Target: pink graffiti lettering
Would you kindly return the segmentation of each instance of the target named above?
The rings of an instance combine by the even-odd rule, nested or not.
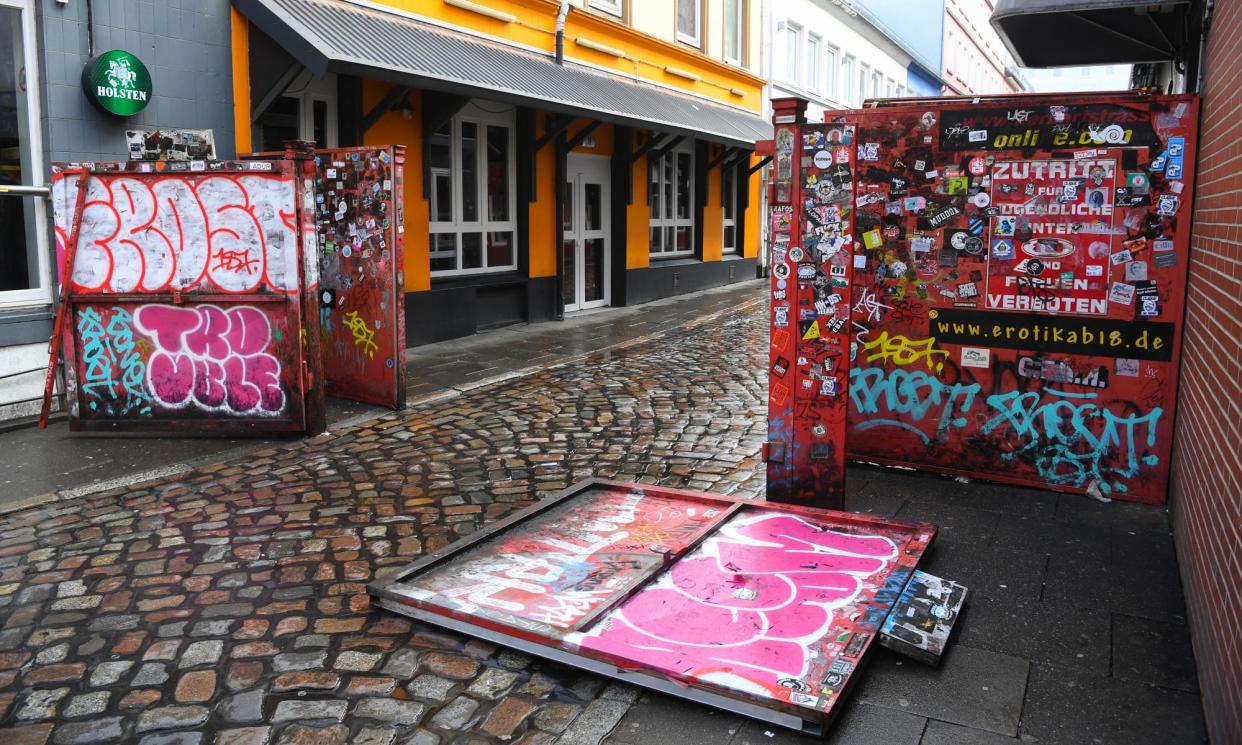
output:
[[[135,328],[152,339],[155,350],[148,363],[147,383],[156,401],[166,407],[177,409],[188,406],[238,415],[249,414],[272,415],[284,410],[285,397],[279,361],[266,351],[272,339],[271,323],[263,312],[251,306],[233,306],[226,309],[210,305],[187,307],[145,304],[134,313]]]
[[[885,536],[854,535],[823,530],[797,516],[770,513],[734,518],[716,534],[587,633],[574,639],[583,647],[649,665],[671,674],[689,676],[757,694],[769,694],[785,679],[799,679],[806,674],[815,647],[828,632],[836,616],[848,616],[870,579],[889,569],[898,555],[895,544]]]
[[[291,217],[294,213],[294,181],[288,177],[275,175],[93,174],[90,179],[81,223],[72,281],[78,292],[152,292],[166,290],[216,289],[232,293],[257,291],[295,292],[298,284],[297,239]],[[54,178],[52,199],[55,212],[58,255],[62,255],[70,232],[79,177],[57,174]]]

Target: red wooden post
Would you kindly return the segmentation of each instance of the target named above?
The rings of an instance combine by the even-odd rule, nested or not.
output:
[[[841,124],[806,124],[806,100],[778,99],[773,102],[775,132],[774,177],[770,196],[772,229],[771,270],[772,308],[769,377],[769,434],[767,446],[767,500],[840,509],[844,503],[850,348],[850,284],[853,266],[853,126]]]

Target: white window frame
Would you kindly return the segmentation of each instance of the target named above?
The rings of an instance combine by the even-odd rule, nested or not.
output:
[[[617,17],[623,17],[624,13],[624,0],[587,0],[587,7],[593,10],[597,10]]]
[[[429,271],[433,278],[493,273],[516,270],[518,265],[517,205],[516,192],[516,123],[515,108],[509,107],[499,114],[476,106],[472,101],[455,115],[450,122],[451,179],[453,200],[451,221],[429,221],[428,256],[429,264],[434,254],[434,235],[455,234],[455,268]],[[508,138],[507,190],[508,194],[508,221],[488,220],[487,177],[487,130],[490,125],[506,127]],[[476,124],[478,134],[476,179],[478,214],[476,220],[467,221],[463,219],[464,187],[462,175],[461,126],[464,121]],[[492,266],[487,264],[487,234],[497,232],[509,232],[513,243],[510,263]],[[463,234],[481,233],[483,266],[475,268],[462,268],[463,254]],[[436,217],[433,210],[429,217]]]
[[[870,85],[871,73],[870,66],[864,62],[860,64],[859,73],[856,89],[858,97],[857,103],[860,107],[866,99],[868,90]]]
[[[673,203],[670,216],[651,214],[649,218],[649,236],[651,229],[673,228],[674,237],[678,227],[689,227],[688,248],[680,250],[667,250],[667,241],[661,240],[661,249],[656,251],[649,245],[649,256],[653,259],[660,259],[690,256],[694,254],[695,232],[695,151],[693,141],[687,140],[665,153],[662,157],[658,171],[659,179],[653,179],[651,174],[657,167],[654,156],[648,156],[648,187],[649,191],[653,180],[658,180],[660,194],[663,188],[665,172],[661,162],[666,158],[671,158],[673,162],[672,185]],[[677,160],[678,154],[689,154],[689,180],[687,217],[683,218],[676,217],[679,205],[676,184],[678,179]],[[663,199],[656,198],[656,205],[663,205]],[[649,209],[652,201],[649,192],[648,197]]]
[[[857,61],[854,55],[849,54],[845,54],[842,61],[841,84],[839,100],[843,102],[850,102],[853,100],[854,82],[854,77],[857,66]]]
[[[741,248],[737,232],[738,222],[738,195],[739,169],[736,165],[725,167],[721,169],[722,247],[722,255],[741,255]],[[731,246],[724,242],[728,227],[733,229],[733,245]],[[726,188],[730,184],[733,188]]]
[[[46,186],[43,159],[40,98],[41,80],[38,64],[38,38],[32,3],[28,0],[0,0],[0,6],[19,10],[23,49],[23,62],[27,104],[26,123],[28,141],[18,146],[29,148],[28,158],[30,173],[26,175],[29,183],[23,185],[41,187]],[[35,271],[36,287],[21,290],[0,291],[0,308],[6,308],[50,304],[52,282],[47,220],[47,198],[41,196],[23,197],[10,196],[2,198],[30,200],[25,204],[33,211],[34,236],[27,236],[27,241],[34,240],[37,266]]]
[[[806,90],[815,93],[819,93],[822,85],[820,68],[823,45],[823,39],[818,35],[808,31],[805,47],[806,58],[805,67],[806,73],[804,83]]]
[[[785,44],[782,74],[785,81],[796,86],[801,86],[801,73],[803,61],[802,57],[803,53],[802,47],[804,36],[802,26],[792,21],[785,21],[783,27]],[[791,59],[793,63],[793,70],[789,69]],[[788,47],[792,40],[792,50]]]
[[[298,139],[314,141],[314,101],[323,102],[325,106],[325,143],[316,142],[316,147],[325,148],[338,148],[339,139],[338,130],[337,85],[336,75],[332,73],[326,75],[321,79],[317,79],[308,71],[302,71],[289,85],[280,97],[295,99],[298,103]],[[256,142],[262,142],[262,132],[257,121],[252,133]]]
[[[824,87],[825,96],[832,99],[837,99],[837,86],[838,67],[840,55],[840,50],[835,46],[827,43],[824,47],[825,66]]]
[[[701,47],[703,12],[703,0],[677,0],[674,4],[674,26],[677,40],[697,48]],[[680,25],[680,9],[683,2],[691,2],[695,11],[695,17],[694,21],[695,29],[693,35],[682,32]]]
[[[726,63],[741,66],[745,55],[745,13],[747,0],[737,0],[735,17],[731,19],[727,17],[724,18],[724,30],[722,34],[722,57]],[[729,55],[727,28],[732,21],[736,29],[737,49],[737,56]],[[723,8],[726,12],[728,0],[724,0]]]

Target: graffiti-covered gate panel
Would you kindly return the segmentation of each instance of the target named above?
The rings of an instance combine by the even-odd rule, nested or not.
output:
[[[1118,95],[1044,96],[896,103],[844,114],[841,119],[857,126],[856,237],[861,255],[853,279],[849,452],[853,459],[903,465],[1152,503],[1166,500],[1189,240],[1198,101],[1195,97]]]
[[[883,622],[936,532],[932,525],[633,484],[590,479],[429,555],[369,588],[383,607],[433,624],[521,649],[532,654],[785,726],[821,733],[841,707]]]
[[[316,220],[320,249],[320,304],[325,376],[329,395],[401,409],[405,400],[405,333],[403,271],[403,200],[404,148],[400,146],[316,150]]]
[[[305,233],[303,191],[311,185],[297,177],[297,161],[266,163],[196,162],[197,170],[155,171],[149,163],[94,164],[90,169],[59,170],[54,174],[53,199],[58,256],[64,256],[70,236],[78,237],[69,278],[61,277],[67,322],[63,342],[70,423],[74,429],[169,430],[181,421],[193,421],[197,430],[303,430],[322,413],[322,393],[306,360],[304,333],[318,333],[318,318],[302,318],[303,292],[316,273],[307,265]],[[87,185],[79,224],[74,226],[78,190],[84,177]]]

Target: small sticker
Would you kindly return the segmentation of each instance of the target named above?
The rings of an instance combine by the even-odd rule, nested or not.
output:
[[[816,168],[822,169],[826,169],[832,165],[833,161],[831,153],[826,150],[819,150],[814,154],[813,162]]]
[[[972,130],[968,132],[968,142],[986,142],[988,135],[987,130]]]
[[[1133,256],[1128,248],[1113,254],[1110,257],[1111,262],[1114,266],[1121,265],[1133,261]]]
[[[1146,281],[1148,278],[1148,266],[1146,261],[1133,261],[1125,265],[1125,279],[1127,282],[1140,281]]]
[[[1104,268],[1102,265],[1094,264],[1087,264],[1085,267],[1085,275],[1088,277],[1100,277],[1104,275]]]
[[[1115,282],[1112,285],[1109,295],[1109,301],[1125,305],[1132,305],[1135,293],[1135,286],[1121,282]]]
[[[858,254],[853,257],[853,265],[855,269],[865,269],[867,261],[866,255],[862,254]]]
[[[1120,358],[1115,359],[1115,373],[1118,376],[1131,377],[1138,377],[1140,365],[1138,359]]]
[[[987,348],[963,347],[961,350],[961,364],[963,367],[982,368],[986,368],[990,367],[990,354],[991,350]]]

